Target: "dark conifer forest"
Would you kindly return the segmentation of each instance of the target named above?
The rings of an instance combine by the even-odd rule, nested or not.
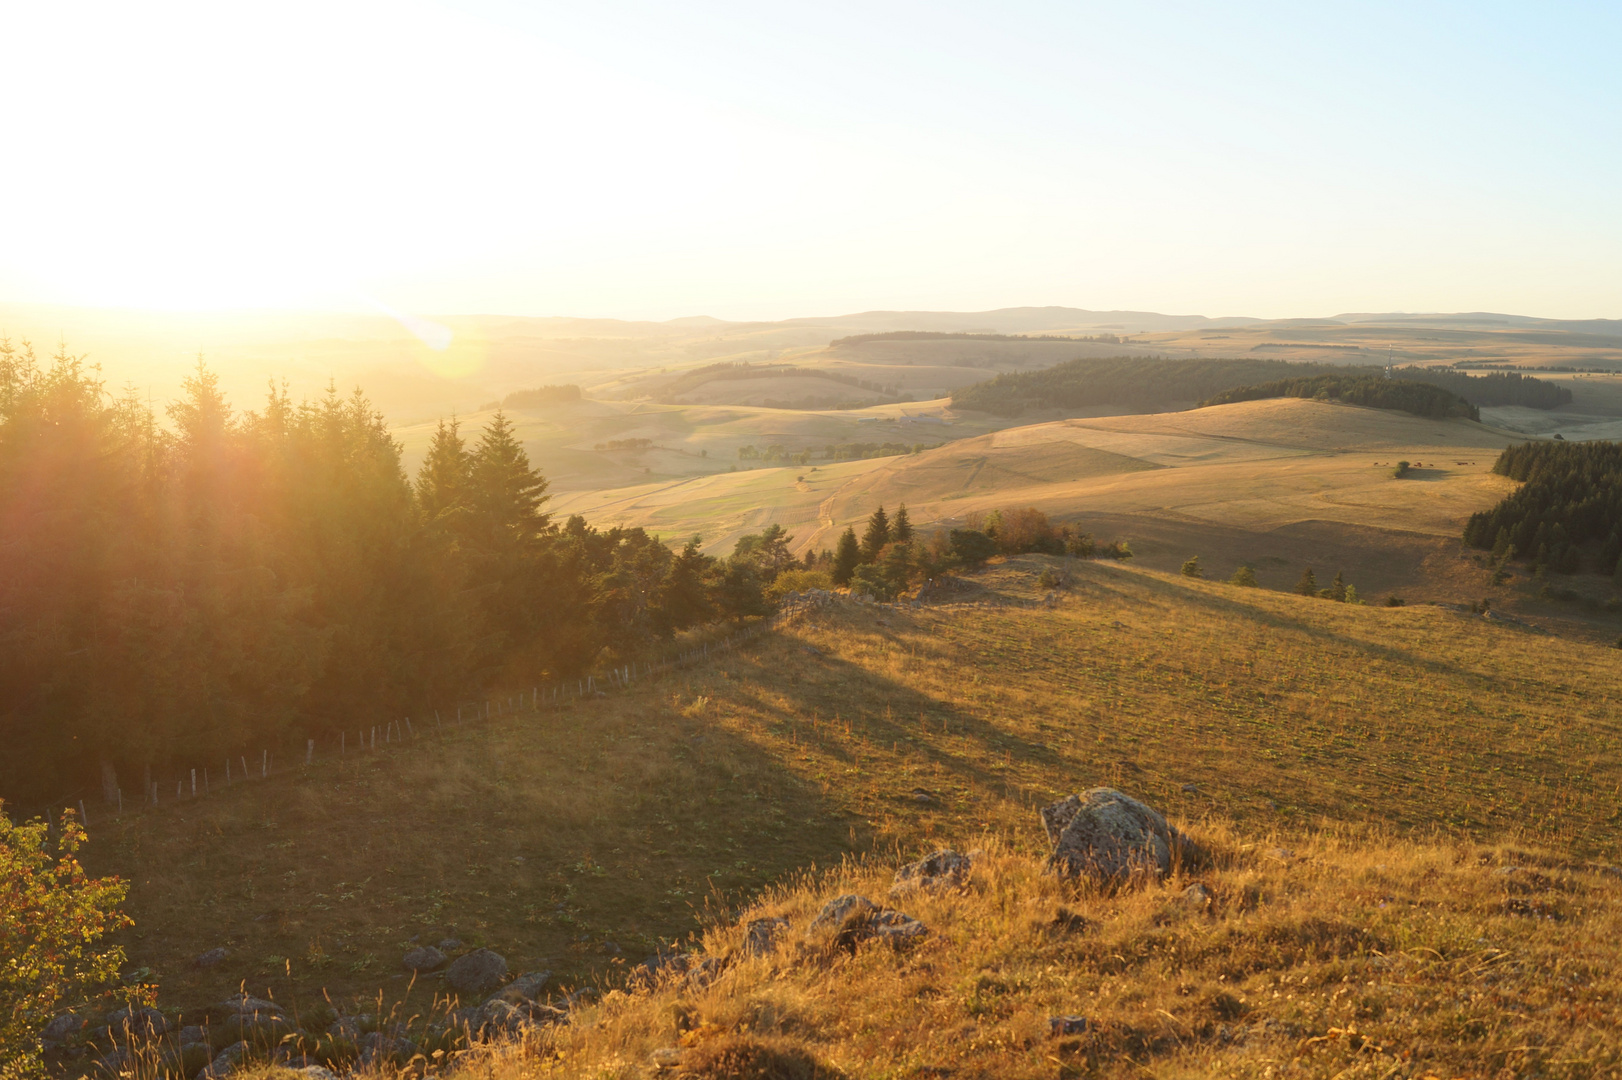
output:
[[[406,475],[399,445],[360,390],[299,402],[274,385],[256,411],[236,411],[201,362],[162,417],[135,393],[109,394],[97,370],[63,351],[47,362],[0,342],[0,746],[0,797],[25,804],[91,785],[137,793],[172,763],[222,760],[245,749],[286,746],[410,714],[415,706],[571,674],[655,647],[680,630],[721,617],[762,613],[769,570],[753,555],[717,562],[690,543],[676,550],[640,529],[596,530],[578,517],[559,522],[546,512],[547,486],[500,413],[477,433],[443,422],[416,477]]]
[[[1348,404],[1402,411],[1423,417],[1440,419],[1454,417],[1479,420],[1479,409],[1446,389],[1422,381],[1407,379],[1387,379],[1380,376],[1338,373],[1303,377],[1296,376],[1264,384],[1240,387],[1220,393],[1200,404],[1205,406],[1284,397],[1336,401]]]
[[[1622,555],[1622,444],[1611,442],[1540,442],[1515,445],[1503,450],[1493,471],[1524,484],[1494,508],[1471,515],[1463,537],[1473,547],[1492,550],[1498,558],[1518,558],[1564,573],[1575,573],[1586,566],[1603,574],[1617,573]]]

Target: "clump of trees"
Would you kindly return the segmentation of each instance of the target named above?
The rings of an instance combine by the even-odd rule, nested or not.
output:
[[[1345,581],[1342,572],[1338,570],[1330,586],[1323,588],[1319,588],[1313,568],[1307,567],[1298,581],[1294,591],[1301,595],[1346,603],[1359,604],[1365,602],[1359,598],[1356,588]]]
[[[1035,507],[971,514],[965,527],[932,531],[928,536],[918,536],[903,503],[892,518],[881,504],[868,518],[860,536],[854,526],[847,529],[827,556],[831,583],[886,601],[929,578],[954,569],[978,567],[995,556],[1029,553],[1125,559],[1131,557],[1130,547],[1122,540],[1099,546],[1092,536],[1067,523],[1055,522]]]
[[[502,407],[510,409],[539,408],[579,401],[583,397],[579,385],[549,385],[536,388],[516,391],[507,395],[500,403]]]
[[[598,530],[579,517],[557,522],[547,511],[547,480],[531,465],[507,417],[499,413],[471,438],[455,420],[440,423],[415,477],[406,475],[399,445],[360,391],[297,402],[274,385],[257,411],[237,412],[201,363],[161,419],[135,393],[109,394],[95,369],[63,351],[43,363],[27,348],[0,341],[0,746],[0,792],[21,803],[58,798],[99,781],[106,798],[138,798],[171,768],[316,737],[410,713],[414,706],[491,687],[575,674],[603,660],[644,651],[690,626],[762,612],[780,553],[772,542],[722,561],[704,555],[695,541],[675,549],[639,528]]]
[[[594,449],[601,451],[642,450],[651,449],[654,445],[654,441],[650,438],[629,438],[605,441],[595,444]]]
[[[1472,515],[1464,531],[1464,542],[1478,549],[1491,549],[1497,563],[1519,558],[1556,572],[1572,574],[1588,566],[1598,572],[1614,576],[1622,587],[1622,444],[1611,442],[1528,442],[1504,449],[1492,470],[1523,484],[1493,508]]]
[[[1372,375],[1350,375],[1337,373],[1312,376],[1297,375],[1267,383],[1237,387],[1219,393],[1201,402],[1203,406],[1285,397],[1311,399],[1402,411],[1426,418],[1462,417],[1479,420],[1479,409],[1442,387],[1412,379],[1387,379]]]
[[[1323,365],[1306,365],[1277,360],[1247,359],[1228,360],[1172,359],[1157,357],[1126,356],[1109,358],[1080,358],[1037,371],[1006,373],[952,393],[953,406],[1013,417],[1032,410],[1083,408],[1110,405],[1142,409],[1182,407],[1235,387],[1337,370]]]

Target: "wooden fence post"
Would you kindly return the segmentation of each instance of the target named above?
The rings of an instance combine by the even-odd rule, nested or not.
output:
[[[196,769],[192,768],[190,771],[190,780],[191,794],[194,798],[197,794],[196,773]]]
[[[313,739],[307,739],[307,746],[306,765],[308,766],[313,763],[313,753],[315,743]]]

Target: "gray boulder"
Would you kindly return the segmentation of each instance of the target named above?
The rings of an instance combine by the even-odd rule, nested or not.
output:
[[[446,954],[457,952],[462,948],[462,942],[458,939],[453,937],[444,939],[438,943],[438,948]]]
[[[107,1024],[115,1037],[122,1037],[127,1034],[139,1037],[148,1037],[162,1034],[168,1031],[170,1026],[168,1019],[157,1009],[146,1006],[131,1006],[111,1012],[107,1018]]]
[[[1041,816],[1053,849],[1049,866],[1064,877],[1084,877],[1103,882],[1117,881],[1140,873],[1159,878],[1170,872],[1174,858],[1188,858],[1198,853],[1196,847],[1152,808],[1112,788],[1094,788],[1043,807]]]
[[[486,1002],[477,1012],[469,1025],[478,1036],[487,1039],[518,1036],[527,1029],[565,1022],[568,1014],[562,1009],[532,1001],[520,1001],[516,1003],[497,998]]]
[[[205,969],[214,967],[226,959],[229,954],[227,950],[221,947],[216,947],[200,954],[194,958],[193,962],[196,967]]]
[[[200,1025],[188,1025],[182,1027],[178,1035],[178,1044],[183,1047],[196,1043],[206,1042],[206,1033]]]
[[[824,939],[829,946],[852,951],[862,942],[872,939],[884,940],[893,945],[905,944],[927,935],[928,929],[921,921],[895,910],[883,907],[862,896],[847,893],[828,902],[808,928],[807,936],[809,940]]]
[[[480,948],[457,958],[446,971],[446,983],[455,992],[469,996],[475,996],[487,993],[499,987],[508,973],[508,967],[504,957],[488,949]]]
[[[89,1025],[89,1016],[68,1012],[57,1016],[47,1023],[41,1033],[41,1041],[49,1043],[60,1043],[85,1030]]]
[[[447,962],[447,955],[439,949],[432,946],[422,946],[411,950],[405,953],[402,959],[403,966],[408,970],[416,972],[424,972],[436,970]]]
[[[960,887],[966,879],[971,868],[972,858],[948,849],[939,850],[920,860],[906,865],[897,870],[890,893],[890,897],[899,897],[920,889],[943,889]]]
[[[491,1000],[501,1000],[514,1004],[536,1000],[551,978],[551,971],[523,973],[492,996]]]
[[[364,1036],[359,1042],[359,1063],[363,1068],[384,1065],[400,1065],[410,1060],[418,1051],[416,1044],[402,1036],[375,1031]]]
[[[778,936],[789,928],[788,920],[773,917],[751,920],[747,925],[742,950],[745,955],[752,956],[768,955],[776,951]]]
[[[239,1042],[222,1049],[209,1065],[198,1073],[197,1080],[202,1080],[226,1076],[246,1060],[250,1049],[247,1043]]]
[[[301,1073],[310,1080],[338,1080],[337,1075],[322,1065],[307,1065],[294,1071]]]

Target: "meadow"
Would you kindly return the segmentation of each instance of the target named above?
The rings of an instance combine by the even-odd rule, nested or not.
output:
[[[515,970],[553,969],[563,986],[594,983],[736,911],[766,890],[855,857],[882,868],[940,845],[991,846],[1026,859],[1045,849],[1034,809],[1065,792],[1113,784],[1179,818],[1255,842],[1530,846],[1578,859],[1615,860],[1622,803],[1615,650],[1432,607],[1360,607],[1107,564],[1029,556],[1001,562],[923,608],[836,605],[700,667],[557,711],[518,712],[435,736],[96,825],[89,855],[93,869],[127,877],[135,926],[122,941],[171,1004],[210,1002],[240,986],[290,1002],[427,1001],[439,988],[431,978],[412,985],[397,964],[410,944],[453,935],[501,951]],[[1067,579],[1055,607],[1038,606],[1043,569]],[[215,946],[231,953],[219,967],[199,971],[190,958]]]

